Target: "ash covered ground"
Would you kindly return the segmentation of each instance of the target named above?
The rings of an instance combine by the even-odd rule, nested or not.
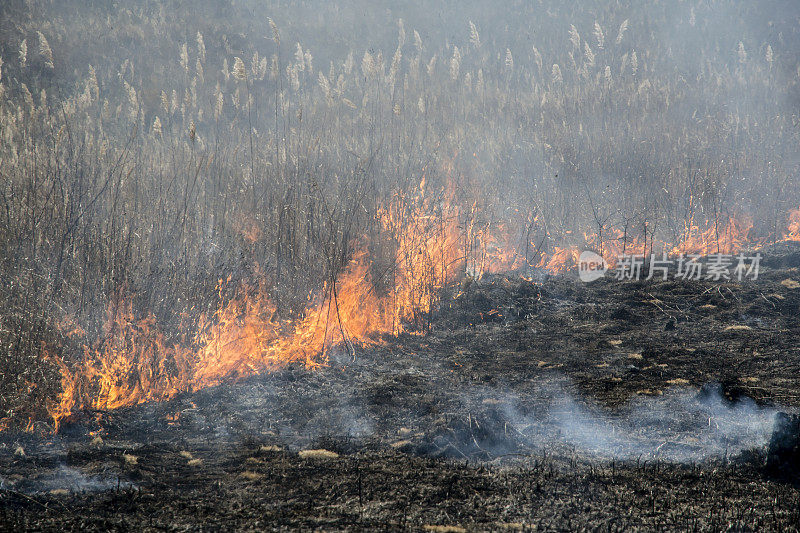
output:
[[[151,530],[233,529],[548,530],[605,529],[796,530],[800,521],[800,476],[790,465],[767,466],[768,450],[777,411],[795,412],[800,405],[800,245],[785,242],[766,251],[760,279],[740,282],[600,280],[588,285],[569,275],[529,282],[516,276],[492,276],[450,289],[429,333],[390,338],[377,347],[333,354],[327,367],[312,371],[295,365],[270,374],[181,396],[172,401],[109,412],[86,413],[54,436],[6,432],[0,446],[0,522],[7,529],[140,529]]]

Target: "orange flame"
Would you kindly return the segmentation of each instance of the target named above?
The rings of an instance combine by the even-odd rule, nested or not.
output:
[[[788,219],[788,225],[787,232],[784,236],[784,240],[789,241],[800,242],[800,207],[797,208],[790,211]]]
[[[682,242],[672,248],[670,254],[691,253],[706,255],[717,253],[726,254],[736,253],[750,243],[748,235],[753,225],[750,217],[732,217],[721,227],[717,224],[711,225],[706,230],[702,230],[692,221],[686,224]]]
[[[409,323],[418,323],[433,310],[439,290],[464,266],[458,252],[458,212],[444,204],[438,207],[425,197],[422,187],[418,197],[408,200],[398,198],[379,211],[379,219],[394,251],[390,268],[375,279],[374,266],[364,245],[338,277],[324,286],[319,297],[310,305],[296,324],[276,320],[276,305],[269,299],[267,287],[240,286],[234,297],[209,317],[200,317],[192,348],[166,342],[152,315],[136,320],[131,303],[118,296],[108,307],[102,340],[92,347],[84,346],[83,360],[73,369],[58,357],[48,356],[61,370],[62,395],[48,409],[57,431],[61,423],[75,413],[88,409],[104,410],[173,398],[177,393],[214,385],[267,371],[294,362],[313,368],[325,364],[330,347],[342,344],[353,354],[355,346],[379,343],[381,335],[401,333]],[[380,291],[380,277],[392,276],[389,291]],[[220,279],[219,290],[221,295],[224,282]]]
[[[584,233],[584,246],[554,247],[552,252],[543,254],[536,266],[546,270],[552,274],[556,274],[570,270],[577,265],[580,253],[585,249],[592,249],[599,252],[610,266],[614,266],[621,255],[648,255],[652,253],[658,254],[663,252],[669,255],[690,254],[710,255],[715,253],[728,254],[736,253],[748,245],[757,244],[749,239],[749,233],[753,223],[748,217],[731,217],[724,224],[706,223],[702,225],[705,229],[701,229],[701,225],[692,220],[686,223],[676,245],[662,240],[644,239],[640,236],[631,236],[619,229],[612,227],[604,229],[602,238],[596,233]]]
[[[443,288],[457,276],[466,273],[478,278],[485,273],[531,267],[515,245],[515,233],[504,224],[478,226],[475,222],[476,204],[467,213],[457,209],[452,187],[437,198],[426,195],[424,178],[415,197],[397,196],[378,210],[381,243],[363,243],[337,278],[330,279],[296,322],[279,320],[267,285],[252,287],[243,284],[212,316],[202,316],[190,343],[167,342],[152,314],[136,319],[131,303],[118,295],[109,305],[101,340],[91,346],[84,346],[82,361],[71,366],[58,357],[45,354],[60,370],[63,393],[47,408],[57,430],[62,422],[84,410],[107,410],[152,401],[167,400],[182,392],[233,381],[295,363],[314,368],[326,364],[331,348],[342,345],[352,356],[356,347],[378,344],[385,335],[396,335],[410,328],[424,326]],[[604,228],[602,235],[584,233],[583,245],[557,247],[537,257],[535,266],[554,274],[575,268],[582,248],[598,249],[612,266],[620,254],[670,253],[734,253],[751,243],[747,238],[753,223],[746,217],[732,218],[723,224],[699,224],[689,220],[676,244],[630,236],[616,228]],[[789,213],[789,228],[783,239],[800,241],[800,208]],[[382,268],[369,251],[369,245],[381,244],[389,257]],[[85,331],[67,319],[62,326],[69,337],[85,336]],[[220,280],[218,288],[221,300],[225,281]],[[255,229],[245,236],[256,236]]]

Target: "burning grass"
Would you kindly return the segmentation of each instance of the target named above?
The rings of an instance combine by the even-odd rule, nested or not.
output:
[[[308,529],[369,528],[445,531],[527,528],[759,529],[797,524],[797,491],[770,478],[762,458],[776,406],[796,406],[800,215],[796,97],[800,30],[791,7],[755,4],[550,1],[507,6],[468,1],[438,7],[442,17],[431,17],[426,6],[362,1],[357,14],[342,2],[200,2],[169,14],[161,1],[100,5],[66,2],[8,1],[0,5],[0,484],[0,518],[12,525],[125,527],[185,527],[199,516],[212,520],[198,527],[238,527],[237,515],[267,517],[280,527]],[[689,279],[575,283],[573,272],[584,250],[593,250],[613,269],[621,254],[650,258],[764,251],[765,280]],[[795,466],[797,415],[787,414],[785,436],[772,442],[773,467]],[[598,521],[604,504],[615,508],[620,521]],[[105,505],[132,518],[95,512]],[[324,514],[314,514],[307,502],[324,504]],[[451,462],[481,460],[477,469]],[[79,491],[103,493],[96,503]]]
[[[55,436],[13,434],[26,451],[24,458],[0,447],[0,475],[9,489],[0,493],[4,521],[54,527],[80,522],[88,528],[111,524],[161,525],[218,524],[238,528],[265,519],[272,528],[353,528],[438,525],[457,525],[472,532],[518,523],[545,528],[572,521],[574,527],[611,523],[631,527],[678,528],[697,523],[710,530],[728,526],[785,529],[797,519],[797,486],[773,472],[795,463],[795,415],[786,415],[799,407],[796,337],[779,334],[796,326],[800,294],[780,285],[786,270],[766,269],[756,283],[726,283],[718,293],[713,282],[684,283],[675,281],[581,283],[565,275],[536,284],[504,276],[484,275],[437,315],[428,336],[404,334],[361,350],[357,359],[331,357],[327,365],[311,369],[298,362],[268,374],[177,396],[173,400],[111,411],[101,420],[86,419],[68,424]],[[753,328],[745,335],[722,333],[747,315]],[[505,320],[479,319],[481,307],[501,309]],[[533,356],[541,354],[559,366],[539,365]],[[102,433],[105,446],[95,448],[90,441]],[[776,435],[778,415],[788,429]],[[781,291],[785,299],[759,297]],[[619,319],[621,307],[634,318]],[[676,317],[674,330],[662,327]],[[660,307],[645,303],[657,297]]]
[[[485,17],[486,6],[465,8],[472,17],[444,43],[426,16],[385,22],[385,11],[368,8],[374,42],[351,42],[346,50],[331,48],[302,2],[258,18],[236,3],[221,11],[203,4],[173,20],[154,14],[152,4],[97,14],[82,6],[4,4],[3,20],[16,21],[3,36],[0,94],[3,219],[0,225],[0,348],[0,427],[41,428],[49,413],[51,430],[80,413],[113,410],[259,374],[296,363],[317,369],[337,350],[349,355],[390,335],[427,331],[452,281],[464,289],[484,275],[514,270],[525,276],[570,271],[584,248],[596,249],[612,266],[620,253],[730,253],[779,240],[800,239],[800,213],[791,158],[797,144],[792,111],[784,105],[794,91],[793,25],[781,30],[789,44],[742,41],[731,54],[728,37],[705,31],[688,55],[699,60],[696,78],[675,75],[674,57],[660,50],[684,47],[691,39],[652,49],[650,21],[669,26],[676,20],[663,5],[615,6],[586,24],[572,20],[573,9],[557,1],[546,11],[564,24],[544,24],[530,40],[524,16]],[[85,28],[143,52],[135,57],[117,57],[83,39]],[[741,106],[729,107],[729,89],[742,97]],[[488,308],[487,316],[502,321],[501,310]],[[530,20],[539,20],[539,11],[525,8]],[[694,23],[674,30],[693,34]],[[734,26],[760,17],[737,17]],[[603,37],[614,26],[618,40]]]
[[[167,343],[152,314],[136,321],[131,303],[120,296],[109,305],[100,341],[92,347],[83,344],[83,362],[71,367],[57,356],[44,356],[57,364],[62,374],[60,399],[48,408],[56,432],[62,420],[82,411],[115,409],[148,401],[165,401],[182,392],[235,381],[297,362],[313,369],[326,363],[330,349],[343,349],[354,358],[356,348],[373,345],[387,335],[398,335],[409,328],[424,329],[444,288],[464,274],[468,261],[459,245],[462,236],[456,223],[461,218],[449,192],[437,216],[431,215],[431,198],[424,196],[424,183],[413,202],[395,201],[379,212],[384,238],[396,251],[382,269],[377,268],[367,245],[362,245],[339,275],[323,286],[321,292],[296,321],[279,321],[277,308],[263,283],[254,289],[242,284],[227,302],[223,302],[224,282],[218,282],[219,308],[210,316],[201,315],[192,343]],[[650,242],[650,248],[696,253],[737,253],[747,245],[759,245],[746,240],[749,227],[730,220],[722,236],[712,228],[700,233],[692,224],[682,245]],[[503,250],[484,232],[478,238],[478,242],[491,242],[495,254],[482,256],[480,272],[471,267],[474,277],[515,265],[509,258],[522,256],[517,250]],[[580,248],[558,251],[545,262],[544,255],[538,265],[553,273],[562,273],[573,267]],[[614,245],[602,248],[613,263],[614,254],[637,253],[637,245],[611,240]],[[750,331],[748,325],[729,325],[724,331]],[[597,244],[600,236],[586,236],[586,245]],[[629,359],[642,359],[642,354],[628,354]],[[80,335],[81,329],[73,329],[68,336]],[[781,283],[791,289],[793,279]],[[608,342],[616,346],[623,341],[612,339]],[[638,254],[647,251],[641,244]],[[641,394],[654,394],[648,388]],[[496,308],[487,315],[500,313]]]
[[[279,321],[267,287],[262,284],[254,291],[244,284],[209,317],[201,316],[191,344],[167,343],[152,314],[141,320],[135,320],[131,302],[120,296],[109,305],[100,341],[93,346],[83,345],[83,361],[73,368],[56,356],[45,355],[57,364],[62,374],[62,395],[48,410],[57,430],[61,420],[83,410],[109,410],[149,401],[165,401],[182,392],[233,381],[297,362],[311,369],[325,364],[328,351],[334,347],[344,349],[354,357],[356,348],[380,342],[382,335],[396,335],[411,327],[419,327],[429,316],[441,290],[463,270],[464,259],[458,256],[455,214],[444,216],[445,226],[429,215],[428,202],[421,194],[413,211],[398,201],[380,212],[386,237],[396,251],[386,271],[376,271],[365,246],[356,253],[338,276],[323,286],[321,292],[296,321]],[[390,292],[382,294],[378,283],[387,276],[390,280]],[[221,279],[217,290],[222,301],[223,283]]]

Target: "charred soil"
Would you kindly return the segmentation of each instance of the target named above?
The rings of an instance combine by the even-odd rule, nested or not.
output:
[[[331,355],[329,365],[316,371],[293,365],[275,373],[179,396],[171,401],[106,412],[86,413],[54,435],[4,433],[0,450],[0,523],[5,529],[167,529],[400,529],[441,531],[546,529],[551,530],[602,529],[796,530],[800,522],[800,477],[768,457],[777,440],[738,442],[735,432],[723,435],[725,414],[795,412],[800,405],[800,304],[798,247],[775,250],[757,282],[672,281],[624,282],[606,278],[587,285],[568,275],[528,282],[513,276],[492,276],[450,289],[429,332],[385,339],[379,346]],[[629,436],[577,438],[554,412],[585,412],[590,433],[602,428],[596,420]],[[713,409],[700,426],[671,411],[678,396]],[[780,464],[797,465],[796,447],[781,445]],[[640,414],[661,408],[665,416],[642,420]]]

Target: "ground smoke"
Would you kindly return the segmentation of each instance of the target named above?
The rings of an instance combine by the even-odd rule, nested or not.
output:
[[[613,411],[603,410],[578,400],[561,387],[552,386],[545,391],[547,410],[534,416],[524,415],[510,403],[505,406],[504,414],[533,445],[550,445],[559,441],[575,447],[579,451],[602,458],[621,460],[646,459],[650,458],[676,462],[686,462],[733,456],[745,450],[766,447],[773,430],[777,409],[760,407],[748,398],[733,403],[724,398],[717,387],[709,386],[700,391],[685,389],[669,389],[661,396],[637,398],[624,407]]]

